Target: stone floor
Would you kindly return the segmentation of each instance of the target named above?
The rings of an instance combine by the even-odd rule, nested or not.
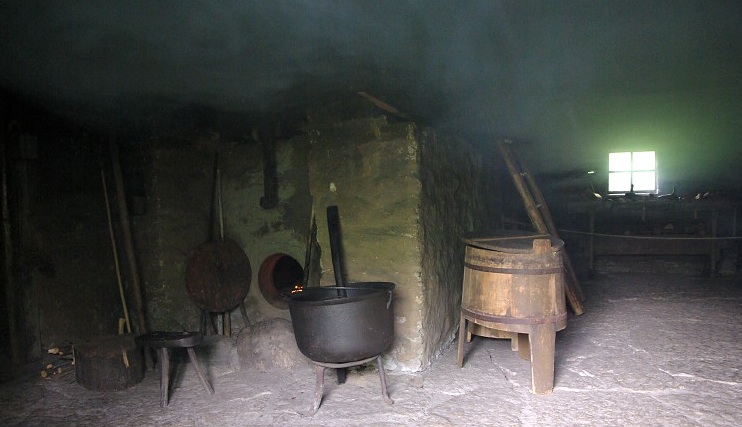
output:
[[[287,371],[261,372],[235,369],[228,364],[212,364],[207,368],[216,394],[206,394],[190,365],[184,365],[175,378],[169,407],[159,407],[159,383],[155,372],[147,372],[144,381],[125,391],[106,393],[90,391],[71,381],[43,380],[35,376],[0,385],[0,425],[9,426],[255,426],[460,426],[483,425],[512,426],[742,426],[742,334],[739,327],[742,314],[742,285],[740,276],[705,278],[662,274],[608,273],[582,283],[588,297],[585,315],[569,318],[568,328],[557,334],[555,386],[552,395],[531,395],[529,363],[519,358],[506,340],[475,338],[467,348],[465,367],[457,368],[455,344],[448,348],[427,371],[417,374],[388,373],[389,393],[396,403],[387,406],[382,399],[377,375],[373,367],[349,372],[348,383],[338,386],[328,373],[323,404],[313,417],[307,414],[312,402],[314,378],[309,366]]]

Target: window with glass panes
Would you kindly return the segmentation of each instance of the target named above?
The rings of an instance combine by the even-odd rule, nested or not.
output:
[[[638,193],[656,193],[657,189],[656,156],[654,151],[643,151],[641,152],[625,152],[609,153],[609,193],[623,193],[632,191]]]

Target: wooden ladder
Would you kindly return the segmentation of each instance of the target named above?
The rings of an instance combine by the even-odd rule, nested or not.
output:
[[[508,140],[498,140],[497,145],[502,157],[514,181],[515,186],[522,199],[531,222],[536,231],[541,234],[550,234],[555,237],[559,238],[558,231],[548,208],[546,201],[533,176],[518,158],[512,146],[512,142]],[[566,274],[565,287],[566,298],[574,314],[579,315],[584,313],[582,302],[585,298],[577,278],[568,254],[563,250],[564,269]]]

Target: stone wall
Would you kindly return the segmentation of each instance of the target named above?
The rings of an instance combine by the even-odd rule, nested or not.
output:
[[[141,281],[144,294],[149,327],[154,330],[198,330],[199,311],[189,299],[185,287],[185,271],[188,257],[193,250],[209,238],[209,229],[213,162],[216,150],[207,144],[188,146],[188,148],[155,146],[149,153],[149,164],[147,170],[147,209],[144,215],[132,217],[132,228],[135,235],[135,244],[139,257]]]
[[[34,340],[34,352],[70,342],[96,335],[117,333],[118,320],[123,314],[114,267],[99,163],[90,160],[98,160],[98,142],[84,137],[64,138],[48,135],[39,139],[39,158],[22,165],[24,178],[16,183],[21,191],[28,192],[16,207],[29,216],[21,220],[17,229],[21,234],[15,243],[21,251],[18,283],[25,291],[17,296],[16,309],[25,318],[27,342]],[[115,194],[115,185],[109,174],[107,185],[109,194]],[[112,199],[111,212],[117,226],[116,206]],[[29,327],[40,328],[31,336]],[[24,284],[24,277],[32,282]],[[19,167],[21,160],[14,160]]]
[[[264,194],[261,146],[254,142],[231,142],[214,137],[210,139],[193,139],[180,141],[174,146],[155,145],[150,154],[147,177],[148,212],[135,221],[136,244],[139,251],[150,326],[153,329],[198,330],[200,313],[188,297],[185,285],[187,260],[198,246],[208,240],[211,212],[214,159],[218,152],[223,204],[224,238],[237,242],[249,259],[252,271],[246,304],[249,320],[253,322],[275,317],[289,318],[288,311],[271,306],[260,293],[257,276],[262,260],[275,253],[285,253],[303,263],[309,224],[310,201],[306,181],[306,143],[277,140],[277,172],[279,184],[279,203],[275,209],[260,208],[260,197]],[[233,334],[244,325],[238,309],[231,313]],[[214,238],[219,239],[218,221],[214,221]]]
[[[306,138],[298,137],[291,140],[277,140],[276,145],[278,188],[278,205],[272,209],[260,208],[260,199],[264,194],[262,160],[262,153],[259,145],[237,145],[224,152],[225,163],[223,175],[224,183],[223,189],[225,226],[228,236],[240,243],[251,261],[253,276],[246,304],[249,318],[252,323],[276,317],[290,319],[288,310],[274,307],[261,294],[258,283],[258,273],[261,263],[269,256],[278,253],[283,253],[292,257],[303,267],[310,225],[311,211],[311,201],[307,181],[307,155],[309,147]],[[240,325],[241,321],[236,311],[233,315],[233,321]]]
[[[422,276],[424,304],[423,313],[424,335],[423,366],[427,366],[454,337],[459,321],[465,244],[461,240],[467,234],[482,233],[496,229],[500,212],[496,159],[491,149],[475,148],[464,140],[440,134],[428,129],[418,133],[420,152],[420,173],[422,188],[420,199],[420,222],[422,245]]]

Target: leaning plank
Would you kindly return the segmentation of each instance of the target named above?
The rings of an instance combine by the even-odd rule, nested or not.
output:
[[[549,233],[555,237],[559,238],[558,230],[549,209],[546,201],[532,174],[525,164],[521,162],[517,154],[514,150],[510,150],[514,160],[519,167],[534,197],[536,205],[543,218]],[[567,286],[573,290],[580,301],[584,301],[585,297],[579,284],[574,268],[566,251],[563,252],[564,266],[567,277]]]
[[[549,230],[544,219],[535,202],[532,194],[523,179],[523,174],[518,168],[511,154],[508,145],[509,141],[503,140],[499,140],[497,144],[501,155],[513,179],[515,186],[523,201],[529,217],[531,220],[536,232],[543,234],[549,233]],[[570,306],[576,315],[580,315],[584,313],[582,301],[574,285],[576,283],[571,280],[566,280],[565,293]],[[566,260],[566,254],[562,254],[564,255]]]

